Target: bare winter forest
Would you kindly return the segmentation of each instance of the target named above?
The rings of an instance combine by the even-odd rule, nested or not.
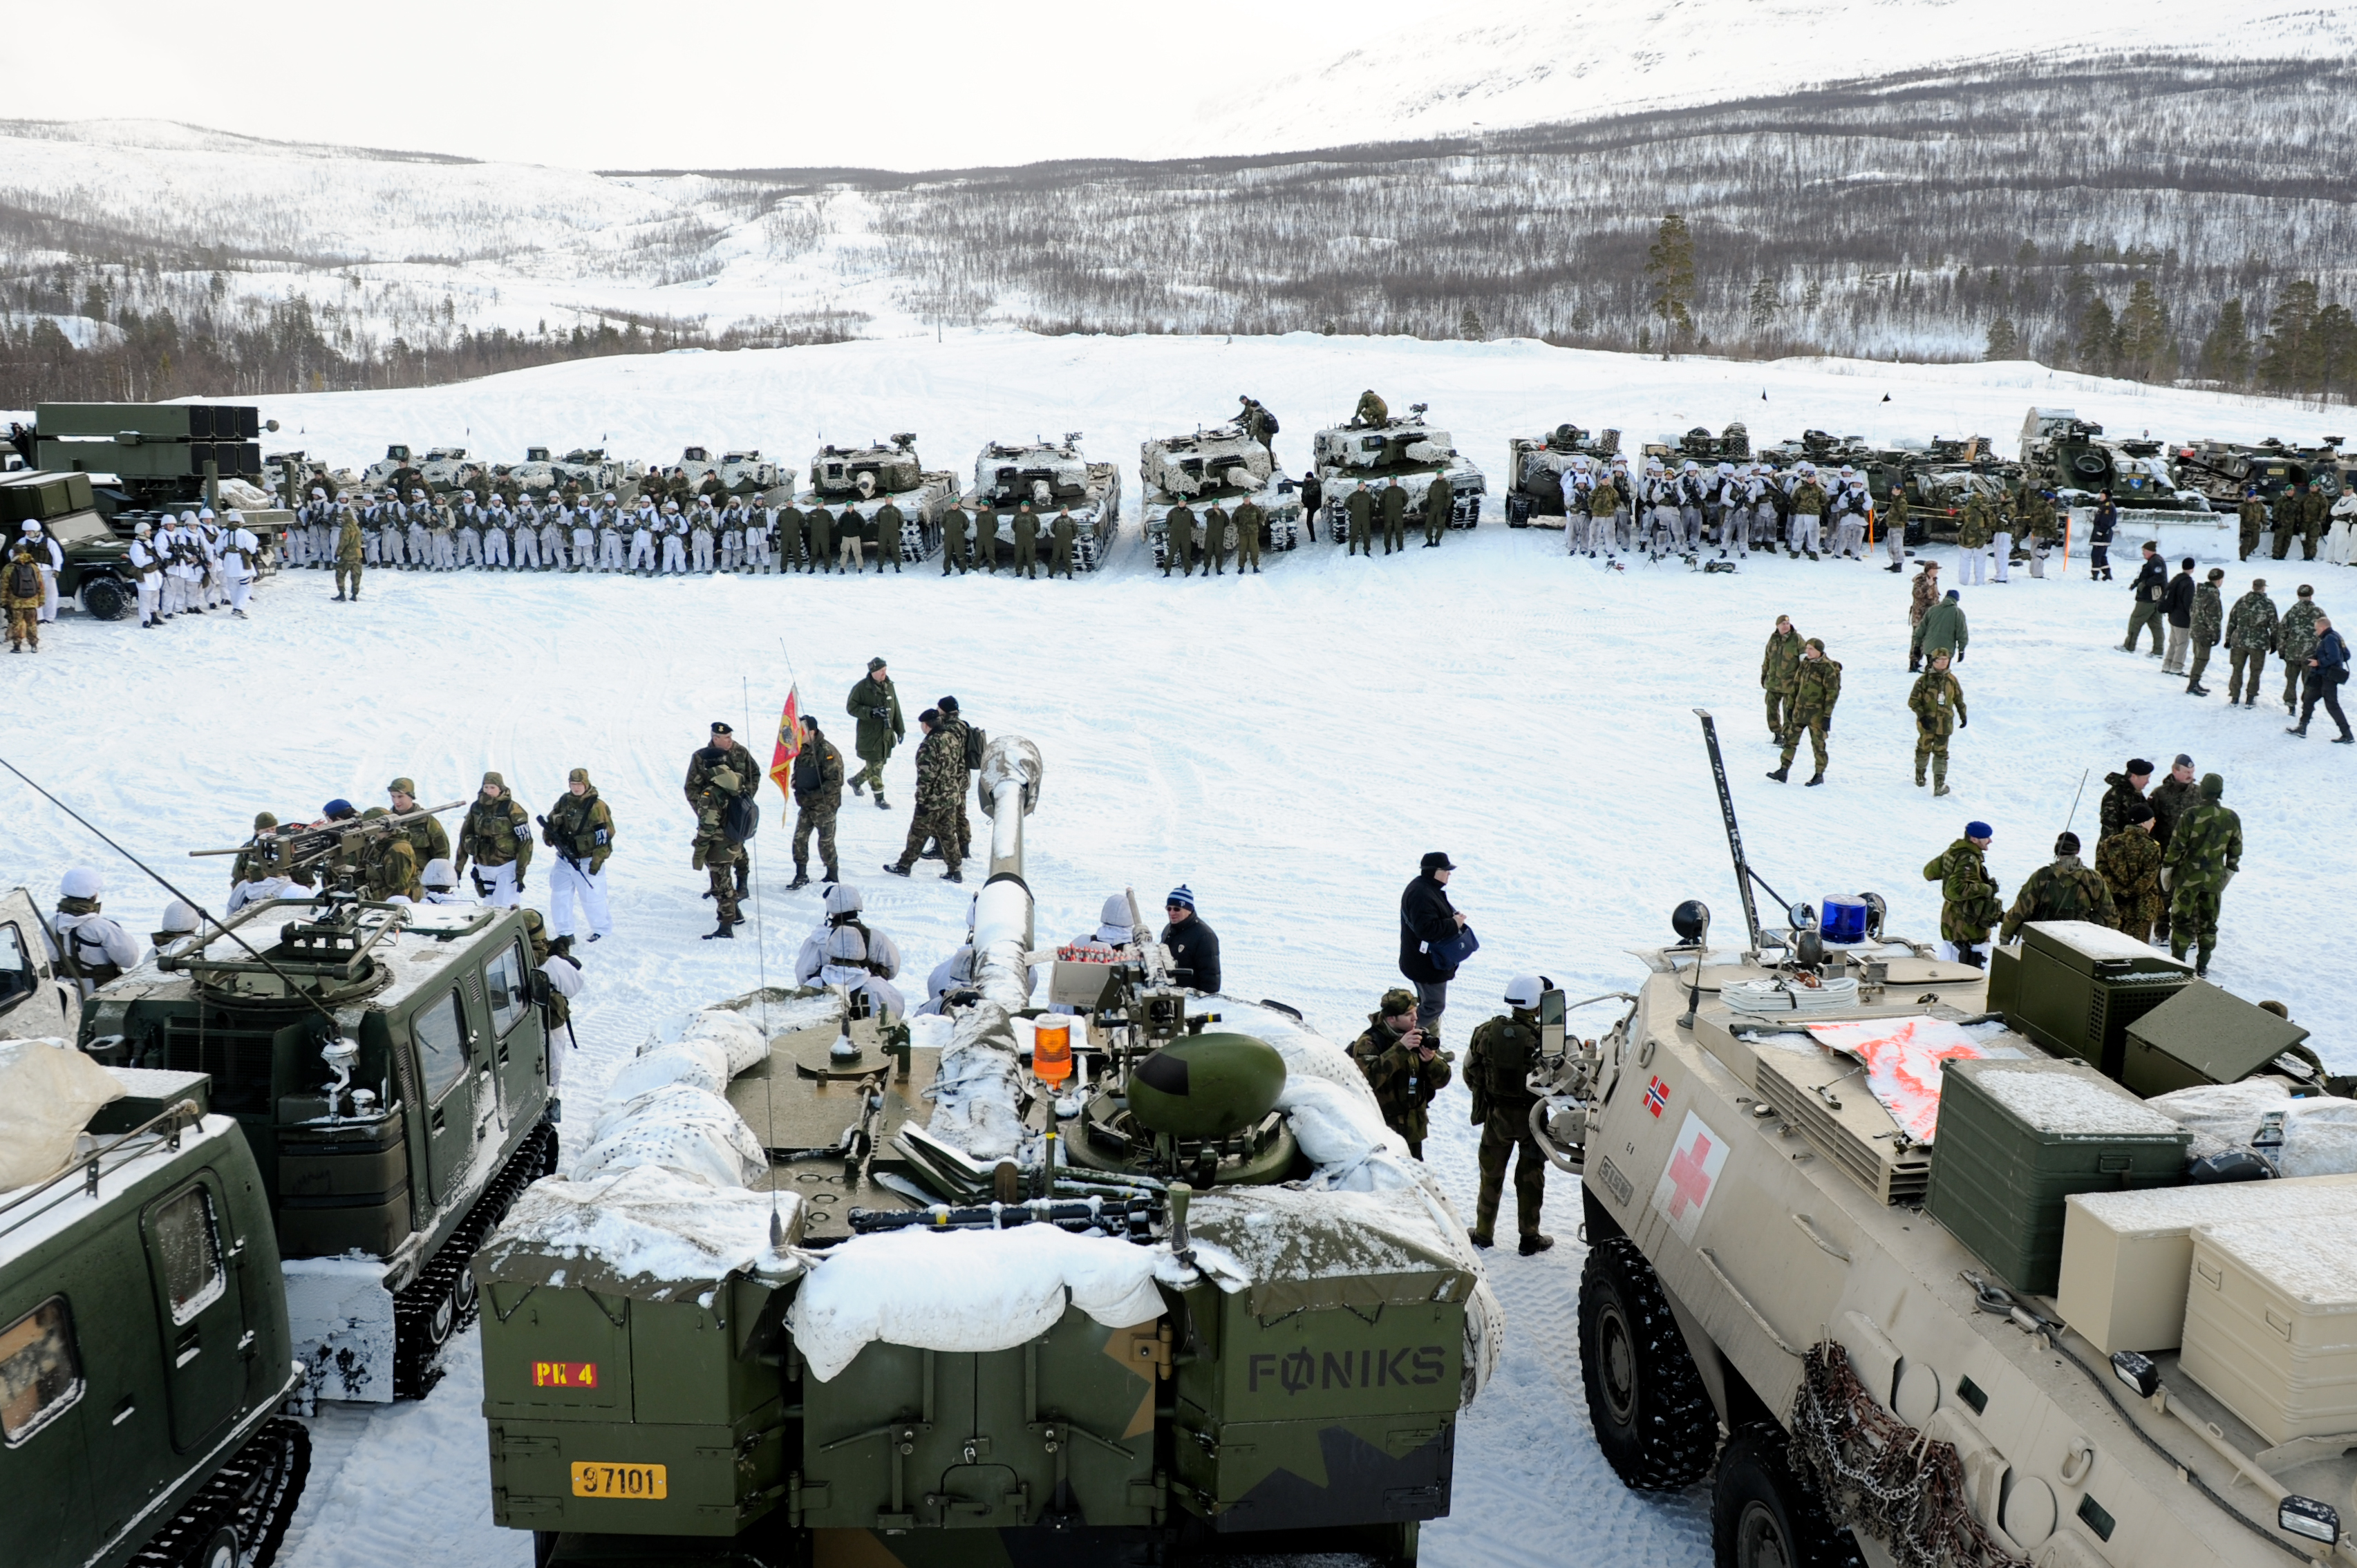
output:
[[[0,184],[0,401],[419,383],[593,352],[814,340],[929,325],[1007,324],[1048,331],[1527,336],[1587,347],[1766,357],[1813,352],[1915,359],[2029,358],[2102,373],[2348,399],[2356,389],[2357,65],[2344,59],[2222,63],[2125,56],[1921,72],[1796,94],[1433,142],[1254,158],[1066,163],[911,176],[803,170],[578,176],[542,170],[564,189],[530,189],[438,162],[399,166],[367,206],[300,181],[208,216],[200,199],[94,199],[88,186]],[[1654,253],[1667,213],[1690,234],[1691,279],[1671,309]],[[555,324],[492,324],[501,292],[563,298]]]

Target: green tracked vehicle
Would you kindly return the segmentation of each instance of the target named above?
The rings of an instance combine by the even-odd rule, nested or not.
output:
[[[1160,945],[1034,951],[1022,833],[1042,771],[1029,742],[1001,736],[987,752],[976,788],[990,825],[990,875],[976,902],[972,982],[944,996],[942,1017],[879,1017],[860,990],[750,993],[706,1009],[623,1068],[570,1175],[533,1186],[480,1253],[485,1397],[495,1520],[534,1534],[539,1564],[996,1565],[1254,1560],[1413,1561],[1420,1525],[1448,1512],[1456,1422],[1493,1364],[1502,1320],[1467,1235],[1437,1187],[1387,1131],[1350,1058],[1285,1008],[1178,990]]]
[[[0,1041],[0,1082],[23,1094],[11,1068],[35,1068],[65,1155],[53,1172],[15,1187],[0,1179],[0,1498],[7,1535],[0,1554],[15,1568],[269,1568],[303,1490],[310,1455],[306,1428],[277,1412],[304,1380],[306,1367],[292,1350],[270,1210],[253,1151],[231,1118],[208,1112],[205,1074],[102,1069],[43,1041]],[[30,1153],[27,1141],[0,1144],[0,1162],[16,1165]],[[63,1060],[25,1062],[32,1051]]]
[[[432,811],[268,835],[237,852],[261,856],[271,869],[317,881],[318,891],[294,885],[226,916],[201,941],[167,944],[92,995],[82,1011],[81,1046],[101,1062],[210,1075],[214,1109],[233,1118],[254,1150],[284,1269],[297,1353],[312,1365],[311,1397],[369,1402],[422,1397],[440,1377],[436,1353],[475,1310],[472,1251],[527,1182],[554,1167],[557,1136],[550,1114],[548,992],[522,911],[479,905],[387,903],[367,894],[388,844]]]

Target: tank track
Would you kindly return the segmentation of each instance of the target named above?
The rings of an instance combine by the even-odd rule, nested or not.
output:
[[[394,1302],[395,1338],[393,1389],[395,1401],[424,1399],[441,1380],[440,1344],[431,1339],[430,1324],[435,1308],[450,1296],[461,1271],[469,1266],[475,1251],[528,1185],[555,1169],[558,1139],[554,1126],[544,1121],[522,1142],[502,1169],[472,1205],[457,1228]],[[452,1321],[443,1344],[474,1321],[478,1295],[471,1290]]]
[[[264,1423],[228,1463],[131,1559],[129,1568],[193,1568],[198,1556],[224,1525],[233,1530],[241,1545],[241,1562],[248,1568],[269,1568],[304,1491],[310,1460],[308,1430],[294,1420],[279,1416]]]

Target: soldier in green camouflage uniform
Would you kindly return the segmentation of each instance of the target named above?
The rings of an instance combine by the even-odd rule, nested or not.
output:
[[[1779,768],[1767,776],[1779,782],[1786,782],[1803,731],[1809,736],[1815,772],[1806,784],[1812,786],[1823,784],[1827,762],[1831,717],[1841,691],[1842,664],[1826,657],[1823,639],[1808,639],[1797,671]]]
[[[2231,660],[2229,704],[2239,703],[2247,707],[2254,706],[2266,658],[2274,648],[2278,628],[2278,613],[2266,592],[2266,579],[2255,579],[2251,590],[2237,600],[2228,617],[2224,639]]]
[[[1173,565],[1179,567],[1183,577],[1191,577],[1195,564],[1196,523],[1192,510],[1183,501],[1172,507],[1166,519],[1166,548],[1163,575],[1168,577]]]
[[[2239,542],[2239,560],[2246,560],[2256,548],[2268,522],[2267,506],[2254,488],[2247,490],[2238,508]]]
[[[2315,601],[2313,585],[2302,585],[2298,588],[2294,604],[2284,610],[2277,628],[2276,649],[2284,664],[2286,675],[2283,698],[2287,713],[2298,714],[2301,678],[2319,639],[2319,623],[2324,614]]]
[[[869,660],[866,675],[851,689],[846,700],[846,712],[857,721],[855,750],[865,765],[851,779],[855,797],[872,785],[877,808],[888,809],[883,791],[885,764],[906,732],[899,705],[885,660],[878,657]]]
[[[1999,930],[1999,943],[2011,942],[2027,921],[2079,920],[2114,927],[2117,910],[2104,877],[2081,861],[2081,842],[2075,833],[2066,831],[2058,837],[2054,846],[2055,860],[2033,871],[2023,884]]]
[[[948,865],[945,880],[963,882],[956,811],[966,776],[962,734],[942,723],[938,709],[927,708],[919,717],[924,735],[916,757],[917,784],[911,823],[899,860],[885,864],[884,870],[906,877],[930,842],[939,846]]]
[[[1414,992],[1396,987],[1384,993],[1377,1011],[1369,1015],[1369,1027],[1351,1045],[1351,1055],[1374,1093],[1386,1125],[1405,1138],[1414,1157],[1422,1160],[1422,1144],[1428,1129],[1428,1106],[1451,1079],[1448,1059],[1417,1026],[1417,1003]]]
[[[713,770],[693,800],[698,825],[694,838],[693,868],[708,872],[710,896],[716,901],[718,925],[704,940],[733,940],[733,927],[742,922],[735,869],[746,857],[741,845],[730,840],[725,829],[728,806],[740,793],[752,789],[753,781],[741,778],[733,768],[725,767]]]
[[[1915,782],[1918,787],[1924,785],[1927,761],[1932,772],[1935,797],[1950,793],[1945,782],[1950,737],[1955,730],[1969,725],[1966,706],[1960,684],[1949,671],[1949,650],[1940,647],[1932,650],[1931,666],[1916,682],[1909,699],[1909,707],[1916,717]]]
[[[477,864],[476,888],[486,902],[514,908],[526,886],[526,877],[534,849],[528,811],[509,793],[502,774],[490,770],[484,774],[477,800],[470,805],[463,820],[452,868],[457,875],[466,875],[469,858]],[[511,874],[500,870],[511,865]]]
[[[969,856],[972,831],[966,805],[974,768],[978,767],[984,746],[981,731],[963,719],[959,700],[953,695],[943,695],[935,705],[940,725],[954,734],[963,770],[956,789],[954,808],[956,825],[955,859],[960,865]]]
[[[968,570],[967,553],[970,519],[963,505],[952,503],[943,516],[943,536],[942,575],[950,575],[953,568],[962,575]]]
[[[1975,950],[2003,917],[1997,881],[1986,872],[1985,855],[1993,835],[1986,822],[1967,822],[1964,834],[1923,867],[1923,878],[1942,885],[1941,937],[1955,947],[1959,961],[1981,968],[1986,956]]]
[[[1780,615],[1766,646],[1760,681],[1766,694],[1766,714],[1771,740],[1781,743],[1789,726],[1792,695],[1803,641],[1787,616]]]
[[[795,875],[789,890],[807,886],[810,841],[814,832],[827,883],[839,882],[835,832],[845,780],[845,763],[839,751],[825,738],[813,714],[801,715],[801,746],[792,763],[791,784],[797,812],[792,843]]]
[[[361,859],[361,885],[371,899],[384,900],[396,896],[416,897],[420,865],[409,840],[396,833],[389,833],[364,843]],[[361,814],[362,822],[375,822],[391,814],[385,808],[372,807]]]
[[[1344,508],[1348,525],[1348,542],[1345,554],[1372,554],[1372,532],[1376,511],[1376,498],[1361,479],[1346,499]]]
[[[2191,627],[2193,660],[2186,690],[2189,694],[2207,696],[2208,689],[2201,685],[2201,677],[2208,663],[2211,651],[2222,639],[2225,616],[2221,584],[2225,575],[2222,567],[2211,567],[2206,581],[2196,588]]]
[[[2155,814],[2150,805],[2139,800],[2128,808],[2124,826],[2099,844],[2094,866],[2111,892],[2117,929],[2139,941],[2148,941],[2162,903],[2159,879],[2163,850],[2151,835]]]
[[[2223,782],[2220,774],[2209,773],[2201,778],[2199,801],[2186,811],[2172,832],[2163,860],[2162,883],[2170,897],[2171,952],[2181,960],[2190,947],[2199,945],[2194,970],[2204,977],[2216,944],[2222,893],[2239,869],[2244,837],[2238,814],[2222,804]]]
[[[264,811],[257,814],[253,822],[253,836],[233,859],[231,873],[232,887],[244,882],[262,880],[274,874],[276,868],[266,841],[275,833],[280,822],[273,812]]]
[[[1429,487],[1425,499],[1424,514],[1426,547],[1437,547],[1442,542],[1453,515],[1453,489],[1445,477],[1437,477]]]
[[[1235,510],[1232,521],[1239,575],[1244,575],[1248,563],[1251,573],[1257,574],[1261,571],[1260,562],[1263,547],[1263,532],[1266,523],[1266,511],[1248,497]]]
[[[447,831],[437,819],[428,816],[407,823],[402,830],[412,847],[416,864],[421,867],[436,860],[451,858],[451,843]],[[387,788],[391,809],[394,815],[407,815],[420,810],[414,781],[405,776],[393,779]],[[422,889],[414,886],[405,891],[413,900],[422,896]]]
[[[709,744],[693,752],[683,783],[683,795],[692,811],[695,809],[700,796],[715,772],[726,767],[740,779],[740,789],[748,793],[757,789],[762,772],[748,748],[734,740],[733,728],[724,721],[716,721],[709,728]],[[736,890],[740,898],[748,892],[749,858],[741,856],[736,864]]]
[[[1531,1129],[1530,1117],[1537,1100],[1528,1090],[1527,1076],[1537,1063],[1540,1047],[1537,1008],[1543,988],[1537,976],[1520,976],[1510,984],[1505,998],[1511,1014],[1488,1019],[1474,1030],[1465,1061],[1467,1081],[1472,1095],[1472,1122],[1483,1128],[1479,1153],[1480,1176],[1476,1223],[1469,1237],[1478,1247],[1493,1245],[1494,1227],[1510,1156],[1515,1159],[1514,1181],[1521,1253],[1527,1256],[1552,1247],[1554,1240],[1538,1230],[1544,1196],[1546,1163]]]
[[[2155,812],[2153,837],[2165,853],[2174,834],[2175,826],[2200,799],[2198,784],[2190,757],[2179,753],[2168,776],[2150,792],[2149,800]],[[2167,941],[2170,927],[2169,903],[2164,892],[2154,925],[2153,940],[2158,943]]]

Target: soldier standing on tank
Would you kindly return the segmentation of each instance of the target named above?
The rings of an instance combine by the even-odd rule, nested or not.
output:
[[[2225,614],[2221,585],[2225,575],[2222,566],[2210,568],[2205,581],[2195,589],[2191,629],[2192,662],[2186,690],[2189,695],[2208,696],[2208,689],[2201,685],[2201,678],[2210,660],[2212,650],[2222,639]]]
[[[849,691],[845,711],[857,721],[855,750],[865,765],[851,779],[854,795],[860,795],[872,785],[878,810],[889,810],[884,796],[884,768],[892,750],[905,736],[905,726],[895,689],[889,678],[886,660],[879,656],[868,660],[867,673]]]
[[[924,736],[917,753],[917,782],[911,824],[899,859],[883,865],[888,872],[906,878],[929,843],[939,846],[947,866],[944,879],[955,883],[963,881],[958,853],[956,810],[965,775],[962,736],[942,723],[938,710],[928,707],[918,718]]]
[[[968,571],[968,537],[971,520],[963,502],[953,500],[943,514],[943,543],[942,575],[948,575],[953,569],[961,575]]]
[[[2195,973],[2204,977],[2217,943],[2222,896],[2238,871],[2244,843],[2239,814],[2222,805],[2223,778],[2215,772],[2201,777],[2198,800],[2177,822],[2163,857],[2160,883],[2170,897],[2170,951],[2182,961],[2190,947],[2196,947]]]
[[[1771,741],[1781,745],[1791,725],[1793,690],[1803,643],[1788,615],[1780,615],[1765,648],[1760,682],[1766,694],[1766,716]]]
[[[876,573],[881,575],[888,560],[895,575],[902,573],[904,514],[888,499],[875,513],[874,522],[877,532]]]
[[[2246,486],[2237,510],[2239,536],[2239,560],[2247,560],[2258,547],[2261,536],[2266,528],[2268,521],[2267,508],[2256,486]]]
[[[1372,554],[1376,498],[1369,491],[1365,480],[1358,480],[1345,502],[1348,537],[1346,554]]]
[[[1060,570],[1069,580],[1074,578],[1074,551],[1077,536],[1077,524],[1067,507],[1061,507],[1050,525],[1051,551],[1049,575],[1051,581]]]
[[[2081,862],[2081,839],[2067,830],[2056,838],[2053,861],[2034,870],[2023,883],[1999,929],[1998,942],[2010,943],[2024,924],[2030,921],[2080,920],[2113,928],[2118,914],[2109,887],[2102,875]]]
[[[2278,612],[2266,592],[2266,579],[2254,579],[2251,591],[2239,598],[2230,611],[2224,636],[2231,660],[2229,693],[2230,706],[2237,703],[2246,707],[2255,706],[2265,660],[2275,645],[2279,621]]]
[[[726,822],[729,808],[750,785],[733,768],[720,767],[712,770],[690,800],[698,822],[693,843],[692,868],[707,872],[709,886],[706,895],[716,902],[717,925],[704,940],[734,940],[733,927],[743,922],[739,900],[740,869],[747,858],[740,843],[729,838]]]
[[[1529,1256],[1551,1248],[1553,1240],[1539,1230],[1545,1191],[1546,1164],[1529,1122],[1537,1101],[1526,1080],[1538,1061],[1540,1040],[1537,1011],[1545,984],[1538,975],[1521,975],[1510,983],[1503,998],[1511,1012],[1487,1020],[1474,1030],[1465,1061],[1466,1078],[1472,1095],[1472,1122],[1482,1128],[1479,1155],[1480,1176],[1476,1223],[1469,1237],[1477,1247],[1491,1248],[1509,1159],[1513,1158],[1520,1254]]]
[[[1957,961],[1975,968],[1985,967],[1986,956],[1977,950],[2003,918],[1997,881],[1986,870],[1986,853],[1993,839],[1993,829],[1986,822],[1975,821],[1966,823],[1962,836],[1923,867],[1923,879],[1942,884],[1941,938],[1953,948]]]
[[[1350,1047],[1351,1056],[1373,1092],[1386,1125],[1405,1140],[1412,1156],[1422,1161],[1422,1144],[1428,1129],[1428,1106],[1451,1078],[1449,1062],[1417,1026],[1417,1007],[1414,992],[1395,987],[1384,993],[1376,1011],[1369,1015],[1369,1026]]]
[[[496,907],[517,907],[533,851],[529,812],[509,794],[502,775],[495,770],[484,773],[478,799],[468,807],[457,841],[453,870],[465,875],[470,858],[476,863],[472,880],[480,901]]]
[[[2116,929],[2140,942],[2148,942],[2162,897],[2158,881],[2163,852],[2151,834],[2156,814],[2150,805],[2139,800],[2126,809],[2122,828],[2101,840],[2094,865],[2111,894]]]
[[[1408,509],[1408,496],[1395,475],[1391,477],[1380,494],[1379,500],[1383,553],[1388,556],[1405,546],[1405,519]]]
[[[1182,500],[1173,505],[1166,519],[1166,553],[1163,572],[1167,578],[1173,564],[1180,566],[1182,577],[1191,577],[1195,565],[1196,540],[1196,521],[1192,510]]]
[[[1427,489],[1424,508],[1426,547],[1439,547],[1452,519],[1454,500],[1453,489],[1445,476],[1436,476]]]
[[[831,885],[840,881],[836,847],[836,827],[845,780],[845,766],[841,752],[825,738],[813,714],[801,714],[802,743],[791,768],[791,790],[797,810],[792,842],[795,874],[788,890],[799,889],[809,885],[808,866],[811,838],[815,833],[825,882]]]
[[[1028,579],[1037,580],[1039,518],[1028,501],[1019,505],[1012,524],[1014,539],[1014,572]]]
[[[1274,467],[1274,437],[1279,427],[1276,418],[1262,403],[1247,395],[1240,394],[1241,410],[1239,423],[1248,437],[1269,448]]]
[[[1767,775],[1777,782],[1786,782],[1804,729],[1809,736],[1815,770],[1805,785],[1814,788],[1824,781],[1832,714],[1840,695],[1842,665],[1826,657],[1823,639],[1808,639],[1796,672],[1779,768]]]
[[[1934,796],[1946,796],[1950,791],[1945,782],[1948,765],[1950,738],[1955,730],[1968,725],[1966,704],[1958,681],[1949,671],[1950,650],[1943,647],[1932,650],[1931,668],[1920,676],[1910,693],[1908,704],[1916,720],[1915,784],[1924,786],[1927,761],[1932,772]]]
[[[361,583],[363,546],[362,533],[357,514],[349,504],[339,510],[339,520],[335,546],[335,564],[336,602],[357,601]]]

